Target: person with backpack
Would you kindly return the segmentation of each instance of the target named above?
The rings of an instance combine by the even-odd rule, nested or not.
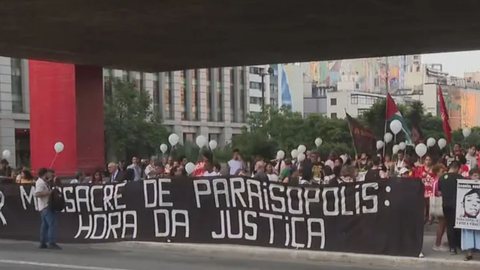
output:
[[[47,248],[54,249],[61,249],[56,242],[57,213],[58,205],[55,205],[56,209],[52,206],[59,200],[59,196],[63,199],[60,192],[57,190],[53,191],[48,184],[54,180],[54,172],[45,168],[41,168],[38,172],[38,178],[35,184],[35,196],[37,200],[38,210],[40,213],[41,220],[40,237],[40,244],[39,248],[43,249]],[[55,200],[55,203],[51,202]]]

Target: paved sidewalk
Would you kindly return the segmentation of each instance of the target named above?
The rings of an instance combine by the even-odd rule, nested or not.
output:
[[[457,255],[450,255],[449,251],[440,252],[438,251],[433,251],[433,247],[436,237],[436,232],[437,224],[434,224],[425,226],[425,231],[423,249],[423,253],[425,258],[438,259],[453,261],[464,261],[465,253],[459,250]],[[443,246],[445,246],[448,250],[448,242],[447,237],[445,233],[442,239]],[[480,263],[480,253],[476,252],[473,259]]]

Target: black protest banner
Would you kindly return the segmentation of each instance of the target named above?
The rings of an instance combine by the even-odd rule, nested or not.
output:
[[[193,178],[153,179],[128,183],[99,185],[71,185],[61,187],[67,203],[66,209],[59,216],[58,242],[96,242],[132,240],[142,241],[235,244],[348,252],[412,256],[417,256],[421,251],[423,240],[423,186],[420,181],[395,179],[382,182],[372,182],[356,183],[339,186],[313,187],[297,187],[245,178],[224,178],[194,179]],[[39,216],[32,186],[0,185],[0,238],[38,240]]]

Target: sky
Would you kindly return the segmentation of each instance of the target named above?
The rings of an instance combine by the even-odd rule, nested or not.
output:
[[[422,57],[422,63],[427,64],[443,64],[443,70],[453,76],[463,77],[465,72],[480,71],[480,49],[475,51],[471,51],[455,52],[445,53],[423,54]]]

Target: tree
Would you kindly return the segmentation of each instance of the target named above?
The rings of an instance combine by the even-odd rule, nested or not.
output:
[[[132,82],[118,79],[113,79],[113,94],[106,97],[105,108],[105,125],[107,152],[109,158],[117,158],[118,160],[127,159],[133,155],[144,156],[146,157],[157,153],[159,145],[166,139],[168,132],[161,122],[159,115],[151,109],[152,100],[147,92],[141,89],[139,91]]]

